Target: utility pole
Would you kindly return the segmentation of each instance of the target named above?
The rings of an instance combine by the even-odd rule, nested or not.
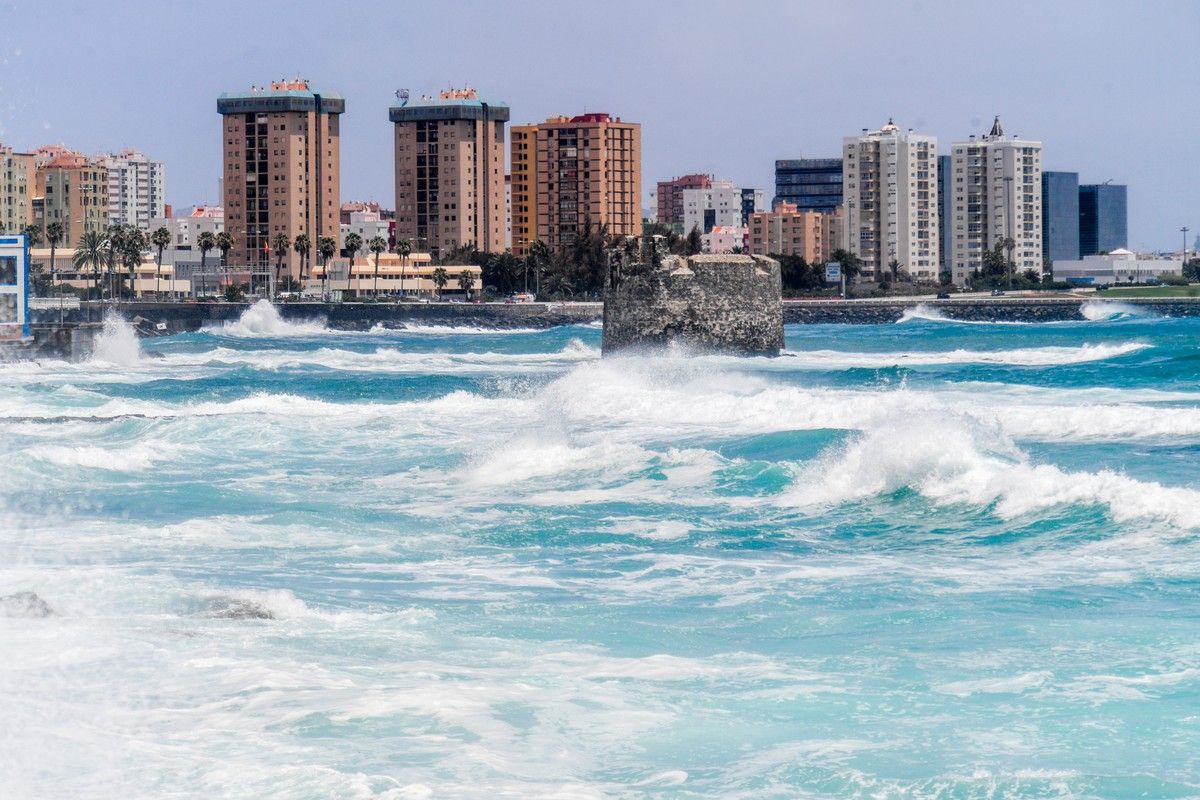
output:
[[[1190,229],[1185,225],[1181,230],[1183,238],[1182,263],[1181,267],[1186,267],[1187,261],[1187,235]]]

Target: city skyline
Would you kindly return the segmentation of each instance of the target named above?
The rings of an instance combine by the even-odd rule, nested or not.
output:
[[[317,5],[211,3],[203,17],[178,8],[125,3],[70,8],[57,23],[60,34],[88,44],[70,53],[43,48],[43,21],[31,7],[9,6],[0,40],[6,103],[0,110],[0,140],[20,151],[59,141],[88,153],[138,149],[168,166],[167,201],[178,207],[219,202],[217,180],[222,169],[215,96],[297,74],[347,99],[342,128],[342,199],[389,201],[394,194],[392,125],[387,120],[395,89],[408,88],[415,96],[466,84],[509,105],[514,126],[561,114],[605,112],[643,124],[642,207],[649,208],[656,181],[699,171],[772,193],[775,159],[838,157],[842,138],[893,119],[902,128],[937,137],[941,153],[954,141],[985,132],[997,113],[1011,132],[1044,142],[1044,170],[1078,172],[1090,182],[1128,184],[1130,246],[1135,249],[1178,248],[1181,225],[1200,228],[1200,201],[1194,193],[1197,170],[1168,156],[1183,146],[1200,116],[1184,99],[1200,72],[1183,47],[1153,47],[1154,59],[1112,58],[1111,42],[1168,43],[1173,31],[1198,29],[1200,9],[1163,1],[1132,11],[1116,3],[1015,4],[1015,22],[983,41],[974,32],[980,7],[928,1],[897,6],[862,2],[848,9],[752,7],[710,26],[719,6],[701,4],[691,16],[625,2],[566,11],[541,2],[503,11],[469,3],[410,9],[404,18],[314,35],[303,10]],[[570,15],[576,29],[601,35],[543,37],[533,47],[516,45]],[[729,44],[748,54],[745,68],[734,71],[711,57],[714,46]],[[103,60],[125,35],[139,42],[139,57]],[[639,25],[627,30],[613,27],[613,9],[639,9]],[[487,47],[463,32],[460,19],[489,34]],[[564,59],[589,61],[591,71],[561,68]],[[847,61],[850,51],[872,55]]]

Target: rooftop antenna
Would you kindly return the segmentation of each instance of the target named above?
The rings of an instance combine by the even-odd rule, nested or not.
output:
[[[407,105],[409,98],[409,90],[405,88],[406,89],[397,89],[395,92],[395,97],[401,102],[401,106]]]

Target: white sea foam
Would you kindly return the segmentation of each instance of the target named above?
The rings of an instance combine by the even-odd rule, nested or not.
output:
[[[137,334],[132,325],[115,312],[108,312],[105,317],[101,334],[95,338],[92,360],[118,366],[127,367],[136,365],[141,356],[141,349]]]
[[[1086,344],[1079,346],[1050,346],[991,351],[958,349],[950,351],[852,352],[828,350],[810,351],[787,351],[785,355],[792,362],[811,369],[843,369],[851,367],[883,368],[895,366],[923,366],[969,364],[989,364],[1023,366],[1050,366],[1094,362],[1116,358],[1148,348],[1149,344],[1142,342]]]

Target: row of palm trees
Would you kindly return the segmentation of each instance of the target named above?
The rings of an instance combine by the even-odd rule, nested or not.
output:
[[[128,270],[130,294],[133,294],[136,269],[141,263],[143,254],[152,247],[158,252],[155,291],[159,294],[163,252],[171,243],[171,233],[164,225],[148,234],[133,226],[118,224],[103,230],[87,230],[76,249],[73,264],[78,273],[90,273],[92,281],[91,293],[103,295],[101,284],[107,285],[108,297],[117,297],[125,280],[118,267]],[[284,231],[273,236],[271,243],[276,255],[275,274],[277,288],[281,283],[284,259],[290,249],[295,251],[300,261],[300,285],[308,278],[308,262],[313,242],[307,233],[298,234],[293,242]],[[360,234],[352,232],[345,237],[344,248],[351,260],[347,276],[347,291],[352,291],[352,277],[356,256],[365,249],[374,256],[374,296],[378,297],[379,256],[389,250],[387,240],[381,236],[375,236],[365,242]],[[50,247],[50,285],[56,283],[56,251],[64,236],[63,223],[55,221],[48,224],[43,232],[41,225],[31,224],[24,229],[32,247],[40,246],[44,240]],[[214,250],[221,252],[221,267],[228,267],[228,259],[236,241],[231,233],[204,231],[198,235],[196,245],[201,255],[200,273],[206,274],[208,253]],[[337,241],[332,237],[318,237],[316,250],[322,269],[322,295],[326,290],[329,262],[337,254]],[[394,252],[401,257],[401,288],[404,284],[404,265],[413,249],[411,241],[403,239],[396,242]],[[439,296],[450,280],[447,270],[439,266],[433,270],[431,277]],[[474,287],[474,276],[464,271],[459,276],[459,286],[468,296]]]

